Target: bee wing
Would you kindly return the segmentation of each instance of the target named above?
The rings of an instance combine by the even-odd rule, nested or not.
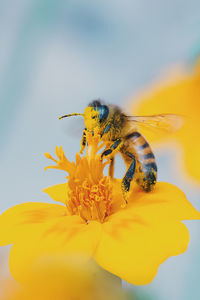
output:
[[[130,126],[135,126],[144,127],[152,129],[164,131],[168,133],[172,133],[180,129],[183,123],[183,116],[178,115],[174,114],[158,114],[160,115],[140,116],[127,116],[129,122],[133,124]]]

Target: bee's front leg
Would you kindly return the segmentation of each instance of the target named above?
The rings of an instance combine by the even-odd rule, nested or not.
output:
[[[118,152],[121,145],[122,145],[122,141],[121,139],[117,139],[110,147],[110,148],[104,151],[103,152],[101,155],[102,160],[104,157],[108,158],[112,157]]]
[[[109,133],[109,132],[111,128],[111,124],[109,123],[105,128],[102,134],[101,135],[101,139],[105,134]]]
[[[87,129],[85,128],[83,131],[81,142],[81,145],[80,154],[84,154],[83,153],[85,149],[87,140],[86,139],[86,133]]]

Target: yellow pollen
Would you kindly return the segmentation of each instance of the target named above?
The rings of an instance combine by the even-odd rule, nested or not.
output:
[[[60,148],[56,147],[56,153],[58,160],[53,159],[49,153],[45,153],[45,156],[58,164],[55,166],[49,166],[44,169],[53,168],[64,170],[68,173],[68,189],[67,191],[68,195],[66,204],[68,211],[71,215],[79,215],[87,222],[91,220],[96,220],[100,222],[104,222],[106,218],[113,213],[112,204],[112,186],[109,178],[103,174],[104,169],[108,162],[102,162],[100,154],[97,152],[105,146],[104,142],[99,145],[100,141],[100,137],[96,132],[93,137],[91,133],[86,133],[88,145],[86,155],[82,157],[77,152],[75,162],[68,161],[61,147]]]

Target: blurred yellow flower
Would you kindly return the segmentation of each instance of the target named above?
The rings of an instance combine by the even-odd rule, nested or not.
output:
[[[85,264],[85,258],[77,255],[68,256],[64,256],[44,257],[34,265],[34,269],[27,273],[26,284],[21,284],[11,279],[4,280],[1,284],[1,292],[0,299],[3,300],[65,300],[76,300],[80,299],[87,300],[125,300],[125,297],[120,280],[98,266],[94,261],[91,260]]]
[[[68,183],[59,184],[43,190],[61,204],[33,203],[26,203],[10,208],[0,216],[0,245],[13,244],[10,254],[10,268],[13,275],[17,280],[22,281],[26,280],[26,274],[31,267],[38,258],[45,255],[65,255],[71,253],[84,253],[88,258],[93,257],[101,267],[127,281],[133,284],[142,285],[151,282],[155,276],[159,267],[168,257],[181,254],[186,250],[189,242],[189,233],[187,228],[181,220],[200,219],[200,214],[187,200],[183,192],[175,186],[168,183],[157,183],[155,190],[150,193],[145,193],[134,186],[131,192],[126,206],[123,198],[120,180],[115,179],[111,180],[102,173],[106,163],[102,163],[100,154],[96,154],[100,150],[99,141],[99,136],[90,136],[86,137],[88,142],[87,154],[81,158],[79,154],[76,155],[76,162],[69,162],[61,147],[56,149],[58,160],[53,159],[50,154],[46,153],[46,157],[53,160],[57,165],[50,167],[65,170],[68,174]]]
[[[181,129],[174,134],[167,137],[171,140],[179,143],[179,152],[175,159],[179,162],[179,164],[190,177],[199,184],[200,182],[200,174],[199,170],[200,166],[200,161],[199,157],[200,149],[200,119],[199,115],[200,111],[200,59],[195,68],[192,72],[187,72],[183,69],[176,70],[165,79],[151,87],[146,89],[146,91],[135,97],[134,101],[132,101],[132,106],[131,110],[133,115],[148,115],[166,113],[173,113],[182,115],[184,119],[184,123]],[[145,136],[149,141],[160,142],[166,141],[166,134],[157,131],[153,132],[149,130],[145,130],[141,128],[141,130]]]

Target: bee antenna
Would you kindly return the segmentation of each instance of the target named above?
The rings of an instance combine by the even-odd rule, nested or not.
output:
[[[80,113],[73,113],[71,114],[67,114],[63,116],[59,117],[59,119],[62,119],[66,117],[76,116],[80,116],[79,115],[84,117],[84,114]]]

